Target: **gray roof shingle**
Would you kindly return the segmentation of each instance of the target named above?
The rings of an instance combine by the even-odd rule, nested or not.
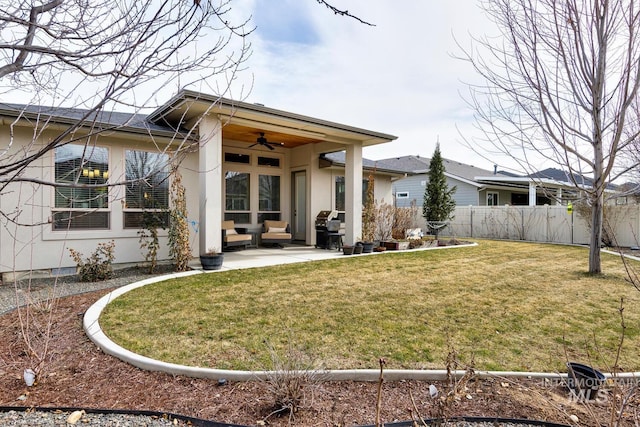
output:
[[[97,125],[118,128],[127,128],[133,131],[142,132],[174,132],[174,130],[167,126],[161,126],[148,120],[147,115],[143,114],[117,112],[109,111],[100,111],[92,112],[86,109],[57,107],[34,105],[13,104],[7,103],[0,103],[0,115],[7,115],[13,117],[18,117],[23,116],[27,118],[35,119],[39,117],[56,122],[69,123],[74,123],[84,118],[86,124],[88,125],[95,121]]]

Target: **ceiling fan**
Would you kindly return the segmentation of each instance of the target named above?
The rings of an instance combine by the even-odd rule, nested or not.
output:
[[[274,150],[274,146],[280,146],[285,145],[281,142],[269,142],[265,136],[264,137],[264,132],[260,132],[260,136],[257,138],[256,143],[252,144],[249,148],[254,147],[252,146],[260,145],[264,146],[270,150]]]

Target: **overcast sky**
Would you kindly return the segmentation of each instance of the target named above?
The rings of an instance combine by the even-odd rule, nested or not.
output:
[[[452,56],[461,53],[453,38],[468,46],[471,34],[479,36],[491,29],[475,0],[448,1],[444,0],[335,0],[330,3],[376,25],[372,28],[349,18],[336,15],[315,0],[240,0],[235,6],[250,14],[257,29],[251,37],[254,52],[231,95],[238,97],[240,80],[246,86],[253,77],[253,89],[245,101],[262,103],[267,106],[395,135],[399,138],[391,143],[365,149],[364,156],[373,160],[404,155],[431,156],[439,140],[443,156],[492,171],[494,163],[505,163],[505,158],[484,159],[463,144],[461,135],[470,136],[473,131],[471,111],[461,96],[466,90],[465,83],[477,78],[467,63]]]
[[[461,96],[466,93],[466,84],[478,78],[469,65],[453,56],[461,53],[453,38],[468,47],[472,35],[481,36],[493,30],[475,0],[330,0],[331,4],[375,25],[368,26],[348,17],[338,16],[315,0],[231,0],[230,21],[235,22],[250,17],[256,29],[249,37],[252,47],[252,55],[228,92],[224,96],[397,136],[397,141],[365,149],[364,156],[372,160],[407,155],[431,156],[439,140],[443,157],[493,171],[493,164],[510,164],[509,159],[486,154],[487,160],[463,144],[463,136],[470,138],[473,134],[472,112]],[[167,101],[179,88],[174,84],[155,89],[158,102]],[[225,87],[225,78],[192,88],[216,95],[216,88]],[[17,92],[2,95],[5,102],[24,102],[24,95]]]

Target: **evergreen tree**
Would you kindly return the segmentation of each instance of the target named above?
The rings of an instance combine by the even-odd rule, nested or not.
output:
[[[448,188],[445,175],[445,171],[438,142],[430,162],[428,177],[428,182],[425,189],[423,205],[423,215],[429,227],[434,229],[437,237],[439,229],[443,226],[442,222],[447,221],[453,218],[452,214],[456,204],[453,195],[457,189],[457,187]]]

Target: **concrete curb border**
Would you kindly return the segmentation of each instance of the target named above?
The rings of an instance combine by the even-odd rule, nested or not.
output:
[[[182,375],[197,378],[236,381],[248,381],[263,380],[274,376],[278,372],[268,371],[241,371],[196,367],[169,363],[143,356],[121,347],[106,336],[99,324],[99,317],[106,306],[120,296],[135,289],[151,284],[167,280],[199,274],[207,274],[219,272],[225,270],[220,270],[205,272],[200,269],[186,272],[170,274],[147,279],[129,284],[115,290],[104,296],[94,303],[85,313],[83,320],[83,327],[86,334],[103,352],[144,370],[164,372],[174,375]],[[414,380],[425,381],[447,380],[447,370],[412,370],[390,369],[384,371],[384,378],[388,381]],[[350,370],[329,370],[318,372],[324,381],[379,381],[379,369],[352,369]],[[497,371],[475,371],[475,376],[479,378],[498,378],[552,380],[561,381],[566,380],[568,374],[553,372],[549,373],[537,372]],[[640,371],[618,374],[604,374],[608,378],[615,378],[619,380],[640,382]],[[456,377],[462,376],[467,372],[460,370],[451,372]],[[438,247],[442,249],[450,247]]]

